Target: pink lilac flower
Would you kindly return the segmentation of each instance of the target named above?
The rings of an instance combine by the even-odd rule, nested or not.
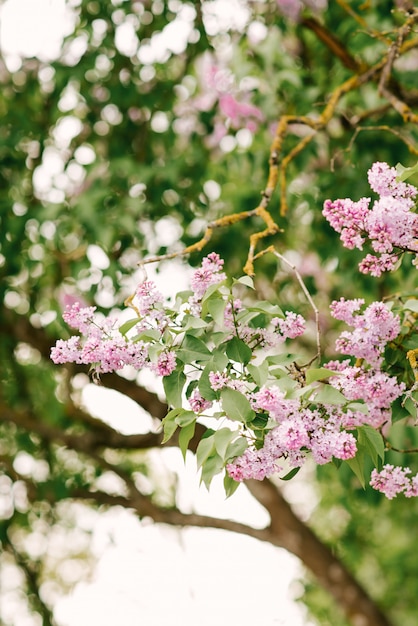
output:
[[[72,336],[69,340],[58,339],[54,347],[51,348],[51,352],[50,359],[56,364],[62,364],[71,362],[76,363],[80,363],[80,357],[81,359],[80,350],[81,347],[80,342],[80,337],[76,336]]]
[[[266,411],[272,419],[274,419],[280,423],[291,415],[296,414],[299,408],[299,402],[296,400],[286,399],[283,393],[279,388],[274,386],[270,387],[263,386],[259,391],[254,393],[251,398],[251,402],[252,408],[256,411]]]
[[[208,401],[203,398],[198,389],[194,389],[190,398],[189,399],[189,403],[192,411],[199,414],[211,408],[213,404],[211,401]]]
[[[267,477],[269,477],[283,469],[277,464],[277,460],[282,454],[274,443],[271,445],[265,445],[261,450],[256,450],[252,448],[248,448],[241,456],[236,458],[232,463],[227,464],[226,468],[229,475],[235,480],[239,482],[248,479],[262,480]]]
[[[415,494],[416,485],[417,485],[416,477],[414,477],[414,481],[411,485],[411,480],[408,475],[412,472],[409,468],[403,468],[398,466],[394,466],[390,464],[386,464],[380,472],[375,469],[372,471],[370,483],[371,486],[385,495],[388,499],[392,499],[402,492],[407,493],[409,497]]]
[[[343,354],[348,354],[360,359],[364,359],[373,366],[379,367],[383,359],[382,355],[387,343],[395,338],[400,333],[400,320],[398,316],[393,314],[383,302],[374,302],[366,308],[363,314],[354,314],[361,306],[363,300],[346,300],[342,297],[339,302],[335,301],[330,306],[332,316],[344,321],[354,327],[354,331],[342,331],[336,342],[336,349]]]
[[[163,351],[158,357],[157,363],[152,365],[151,368],[155,371],[157,375],[164,377],[170,375],[174,370],[176,366],[176,357],[175,352],[171,351]]]
[[[368,172],[368,179],[370,186],[378,195],[383,196],[408,197],[413,198],[417,195],[418,190],[412,185],[396,180],[398,174],[395,168],[391,167],[385,162],[375,162]]]
[[[188,301],[192,314],[199,315],[201,310],[201,301],[207,289],[212,285],[217,284],[226,279],[226,275],[222,270],[224,261],[219,256],[219,255],[213,252],[203,259],[201,266],[193,274],[190,283],[192,289],[194,293],[189,299]]]
[[[394,269],[399,258],[396,254],[383,254],[379,257],[371,254],[367,254],[365,258],[359,263],[359,271],[364,274],[369,274],[375,277],[380,277],[384,272],[393,270]]]
[[[395,377],[391,377],[386,373],[379,370],[366,370],[362,367],[350,366],[346,360],[344,369],[338,368],[339,375],[329,379],[330,384],[341,392],[349,401],[363,400],[368,409],[368,413],[356,412],[348,412],[343,421],[344,427],[351,427],[355,425],[368,424],[377,429],[391,420],[390,404],[405,392],[405,383],[398,383]],[[324,365],[329,369],[334,369],[333,361]]]
[[[370,198],[361,198],[357,203],[349,199],[339,199],[334,201],[326,200],[324,204],[323,214],[335,230],[340,233],[340,238],[344,246],[350,249],[357,248],[361,250],[366,238],[362,234],[365,230],[365,221],[367,217]]]
[[[371,188],[381,196],[369,209],[370,198],[363,198],[355,203],[351,199],[325,200],[323,214],[335,230],[339,233],[344,246],[351,249],[356,247],[362,249],[366,239],[370,242],[372,249],[378,255],[368,254],[359,265],[359,270],[363,273],[379,277],[383,272],[393,270],[398,260],[399,254],[406,251],[418,253],[418,216],[414,210],[414,199],[418,193],[417,189],[413,186],[396,180],[397,173],[395,168],[391,168],[385,163],[376,162],[369,170],[368,177]]]
[[[264,116],[259,108],[246,102],[238,102],[234,96],[230,93],[226,93],[221,95],[219,99],[219,109],[222,114],[229,119],[233,128],[238,129],[245,127],[254,132],[257,128],[257,122],[263,120]]]
[[[78,301],[71,306],[67,306],[65,311],[62,316],[65,322],[71,327],[78,330],[83,334],[89,332],[91,324],[94,318],[96,307],[82,307]]]
[[[216,391],[220,390],[228,386],[230,382],[230,378],[226,374],[218,372],[209,372],[209,379],[212,389]]]
[[[273,318],[272,321],[273,326],[278,327],[284,338],[295,338],[301,335],[305,332],[306,328],[306,322],[302,316],[293,312],[287,311],[286,310],[284,319],[277,318]]]
[[[244,381],[242,380],[229,377],[227,374],[218,372],[209,372],[209,381],[213,390],[217,391],[224,388],[228,388],[236,390],[244,394],[247,394],[247,387]]]
[[[315,11],[321,11],[327,8],[327,0],[277,0],[277,5],[280,12],[286,17],[294,21],[298,21],[301,13],[304,7],[305,6]]]

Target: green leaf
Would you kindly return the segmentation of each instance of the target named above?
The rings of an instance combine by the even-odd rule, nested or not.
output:
[[[202,298],[202,308],[203,308],[206,301],[210,298],[217,292],[222,296],[222,295],[226,295],[228,293],[225,289],[221,289],[226,285],[226,280],[217,283],[209,286]]]
[[[199,362],[208,360],[211,356],[211,353],[204,342],[200,339],[190,334],[186,333],[181,348],[177,352],[178,358],[185,363],[191,363],[194,361]]]
[[[179,446],[182,453],[183,459],[185,460],[189,442],[194,437],[196,422],[196,418],[187,425],[181,428],[179,436]]]
[[[209,313],[215,322],[220,326],[224,326],[224,317],[225,309],[227,305],[227,301],[223,299],[215,298],[217,299],[210,299],[207,303],[207,309]]]
[[[186,377],[183,372],[183,368],[176,368],[170,375],[163,377],[163,385],[167,401],[167,403],[175,408],[182,406],[182,392],[186,381]]]
[[[135,326],[140,322],[139,318],[135,318],[127,321],[120,326],[119,328],[119,332],[124,336]]]
[[[178,425],[175,420],[176,417],[185,410],[181,408],[177,408],[168,412],[166,416],[163,418],[162,423],[164,435],[162,443],[166,443],[173,435],[177,429]]]
[[[349,401],[339,391],[330,385],[323,384],[315,396],[315,402],[325,404],[338,405],[345,404]]]
[[[209,378],[209,374],[214,371],[217,371],[217,368],[214,368],[212,364],[208,364],[204,369],[200,377],[198,384],[198,388],[200,393],[205,400],[212,401],[219,399],[219,392],[216,392],[212,387]]]
[[[215,440],[215,445],[216,451],[221,458],[225,461],[225,455],[228,447],[230,443],[237,435],[237,431],[232,431],[228,428],[221,428],[215,432],[214,438]]]
[[[144,331],[135,336],[136,337],[132,340],[135,341],[143,341],[148,342],[159,341],[161,337],[161,332],[156,329],[150,329],[145,331]]]
[[[237,279],[233,279],[233,284],[241,284],[252,289],[254,289],[254,283],[253,279],[250,276],[246,275]]]
[[[418,299],[408,299],[403,306],[404,309],[407,309],[418,313]]]
[[[202,438],[197,447],[196,454],[197,466],[201,467],[202,465],[208,458],[211,455],[215,452],[215,445],[214,434],[212,434],[203,438]]]
[[[247,364],[247,369],[254,381],[259,387],[263,386],[267,380],[269,371],[267,360],[265,360],[258,366],[251,364]]]
[[[331,370],[324,368],[313,368],[315,369],[310,369],[306,371],[306,384],[310,384],[316,381],[325,379],[331,376],[335,376],[339,374]]]
[[[266,313],[272,316],[278,316],[284,318],[283,310],[277,305],[272,304],[268,301],[259,301],[248,309],[251,311]]]
[[[399,162],[396,166],[396,170],[398,174],[396,178],[398,182],[399,181],[402,182],[408,179],[418,172],[418,163],[411,167],[405,167],[401,164]]]
[[[291,480],[300,470],[300,467],[295,467],[286,474],[285,476],[279,478],[282,480],[285,481]]]
[[[192,411],[184,409],[182,409],[181,413],[178,413],[175,417],[174,419],[177,425],[181,427],[185,427],[192,423],[196,421],[196,414]]]
[[[224,484],[225,493],[227,498],[233,495],[233,493],[237,490],[241,483],[237,481],[236,481],[227,473],[225,473],[223,484]]]
[[[358,428],[358,444],[363,447],[366,452],[371,456],[373,463],[377,466],[379,462],[379,457],[383,462],[385,454],[385,450],[384,441],[380,433],[369,425],[364,425]]]
[[[246,397],[241,393],[235,390],[229,388],[221,389],[221,394],[222,406],[228,418],[234,420],[244,423],[250,422],[255,416],[255,412],[251,407],[250,403]]]
[[[237,337],[233,337],[228,343],[227,341],[226,352],[227,356],[233,361],[241,363],[245,365],[249,362],[252,356],[252,351],[246,343]]]
[[[182,326],[185,330],[194,329],[200,329],[205,328],[207,327],[207,323],[199,317],[197,317],[193,315],[185,315],[182,321]]]
[[[358,479],[364,490],[365,488],[366,481],[365,474],[365,455],[359,450],[354,458],[344,461],[351,469]]]
[[[202,465],[201,482],[203,482],[208,489],[214,476],[220,473],[224,466],[223,461],[216,453],[208,458]]]
[[[225,460],[226,462],[234,459],[242,455],[248,447],[247,440],[241,436],[230,443],[225,454]]]

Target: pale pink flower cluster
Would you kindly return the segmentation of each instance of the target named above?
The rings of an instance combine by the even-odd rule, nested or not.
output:
[[[199,110],[208,111],[217,105],[219,114],[214,118],[214,130],[209,142],[212,146],[217,146],[219,142],[228,132],[229,127],[235,130],[246,128],[254,134],[260,123],[264,121],[264,115],[258,107],[249,102],[250,93],[239,91],[235,86],[235,78],[229,70],[218,66],[212,57],[206,56],[202,61],[201,73],[203,77],[202,86],[203,93],[194,100],[194,107]]]
[[[398,383],[396,379],[380,369],[383,362],[383,353],[387,343],[397,337],[400,331],[400,320],[383,302],[374,302],[361,313],[359,311],[364,303],[363,299],[346,300],[342,298],[338,301],[333,301],[330,307],[332,316],[355,328],[352,332],[343,331],[336,342],[336,349],[343,354],[353,356],[368,363],[372,368],[363,363],[353,366],[348,359],[342,362],[332,361],[324,366],[339,373],[330,379],[330,384],[343,393],[347,399],[352,401],[363,400],[368,410],[367,414],[357,411],[347,411],[344,424],[348,429],[364,424],[378,428],[385,424],[391,424],[391,405],[405,390],[405,383]]]
[[[189,399],[189,403],[192,411],[197,414],[199,414],[211,408],[213,404],[212,402],[204,399],[197,388],[193,390],[193,391]]]
[[[387,343],[397,337],[400,331],[400,320],[398,316],[393,314],[383,302],[374,302],[367,307],[363,313],[354,315],[364,303],[363,299],[346,300],[342,298],[338,301],[334,301],[330,306],[332,316],[354,327],[353,331],[343,331],[336,343],[336,349],[343,354],[351,355],[359,359],[364,359],[375,367],[379,367],[383,359],[383,352]]]
[[[386,372],[372,369],[367,370],[363,367],[351,366],[348,360],[342,363],[330,362],[325,365],[328,369],[338,371],[340,375],[330,378],[330,384],[342,393],[350,401],[363,400],[368,410],[366,414],[361,411],[348,411],[343,422],[346,428],[353,428],[365,424],[378,428],[391,422],[391,404],[405,392],[405,384],[397,382],[396,378],[389,376]]]
[[[214,391],[218,391],[222,389],[227,388],[233,389],[239,391],[245,395],[248,391],[247,387],[244,381],[235,378],[231,378],[228,374],[220,372],[213,372],[215,371],[209,373],[209,379],[211,386]]]
[[[369,209],[371,198],[361,198],[357,203],[350,199],[326,200],[324,204],[323,214],[335,230],[340,233],[340,238],[344,246],[350,249],[357,248],[362,250],[364,243],[368,240],[376,254],[367,254],[358,266],[362,273],[369,273],[374,276],[380,276],[383,272],[391,270],[395,267],[400,255],[404,252],[418,253],[418,215],[414,212],[415,204],[414,200],[418,192],[414,186],[396,180],[397,172],[385,163],[375,162],[368,172],[368,178],[370,186],[380,197]]]
[[[263,447],[257,451],[249,447],[244,453],[227,466],[227,471],[234,480],[240,481],[250,478],[260,480],[282,470],[280,460],[286,460],[291,467],[300,467],[305,461],[307,452],[311,453],[316,463],[323,464],[330,462],[333,457],[343,460],[353,458],[357,451],[356,441],[353,435],[342,428],[345,415],[341,409],[324,405],[323,410],[306,408],[299,400],[287,399],[277,387],[263,387],[251,396],[251,403],[254,410],[265,412],[279,424],[266,434]]]
[[[277,5],[279,10],[284,16],[289,18],[294,21],[298,21],[301,13],[304,7],[308,8],[314,11],[324,11],[327,7],[327,0],[277,0]]]
[[[302,316],[293,312],[286,311],[284,320],[277,317],[271,318],[271,326],[267,328],[253,327],[237,323],[237,328],[235,325],[232,307],[229,302],[225,310],[224,321],[225,326],[229,328],[251,347],[268,348],[277,347],[287,339],[293,339],[303,334],[306,329],[306,321]],[[233,304],[234,313],[242,310],[241,300],[235,300]]]
[[[96,373],[106,373],[121,369],[126,365],[131,365],[140,370],[148,360],[148,349],[146,344],[140,341],[133,343],[127,342],[120,332],[115,322],[111,320],[104,320],[95,315],[95,307],[89,307],[81,308],[77,302],[72,307],[68,307],[63,316],[64,320],[70,325],[80,331],[84,337],[74,336],[67,340],[58,340],[51,350],[51,358],[54,363],[59,364],[67,363],[88,364],[94,366]]]
[[[202,262],[201,267],[195,270],[191,278],[190,284],[194,293],[188,300],[191,310],[195,315],[199,315],[201,310],[201,301],[205,293],[209,286],[219,283],[226,279],[226,275],[222,270],[224,262],[217,253],[213,252],[203,259]]]
[[[133,303],[136,309],[142,318],[142,322],[139,322],[137,329],[138,332],[144,330],[150,326],[150,322],[154,323],[162,333],[169,322],[169,318],[165,313],[163,308],[164,296],[158,290],[154,282],[147,280],[138,285]]]
[[[418,474],[410,478],[411,471],[407,466],[406,468],[385,464],[380,472],[375,469],[372,471],[370,483],[371,486],[385,495],[388,499],[392,499],[402,492],[407,497],[418,496]]]

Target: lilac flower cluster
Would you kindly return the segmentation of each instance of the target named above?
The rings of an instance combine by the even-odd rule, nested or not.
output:
[[[110,372],[121,369],[126,365],[131,365],[139,370],[147,363],[148,353],[147,345],[143,342],[128,343],[120,332],[115,320],[101,319],[95,313],[96,307],[80,307],[78,302],[66,309],[63,315],[64,320],[72,327],[80,331],[84,337],[74,336],[67,340],[58,340],[55,346],[51,350],[51,358],[54,363],[59,364],[67,363],[86,364],[92,365],[97,374]]]
[[[77,301],[72,306],[68,306],[63,314],[63,318],[69,326],[79,331],[82,336],[73,336],[67,340],[58,340],[55,346],[51,350],[51,359],[55,364],[71,363],[91,365],[96,374],[107,373],[120,370],[129,365],[139,370],[146,366],[160,376],[168,376],[176,367],[176,357],[174,352],[161,345],[161,350],[154,359],[150,359],[148,343],[140,340],[131,341],[121,333],[119,323],[115,320],[102,318],[95,313],[97,307],[81,307]],[[145,281],[138,286],[133,305],[138,314],[142,316],[135,328],[136,334],[153,327],[163,333],[168,323],[168,318],[162,307],[163,298],[152,281]]]
[[[395,338],[400,333],[400,321],[398,316],[393,314],[383,302],[374,302],[361,314],[353,315],[364,303],[363,299],[348,300],[342,299],[332,302],[330,308],[332,316],[354,327],[353,332],[343,331],[336,343],[336,349],[343,354],[351,355],[359,359],[364,359],[375,367],[379,367],[383,359],[382,354],[387,343]]]
[[[315,409],[299,400],[289,399],[276,387],[263,387],[257,392],[249,395],[252,407],[257,413],[264,412],[279,424],[266,435],[263,446],[260,450],[247,449],[242,456],[227,465],[227,471],[234,479],[240,481],[250,478],[262,479],[281,470],[280,460],[286,459],[291,468],[302,466],[309,451],[317,464],[328,463],[333,457],[344,460],[353,458],[357,451],[356,441],[352,433],[347,431],[366,424],[375,428],[391,422],[391,403],[405,391],[405,385],[381,370],[382,354],[387,342],[395,338],[400,332],[400,320],[382,302],[374,302],[360,314],[359,310],[364,303],[362,299],[348,300],[342,299],[331,304],[331,312],[334,317],[354,327],[353,332],[343,331],[335,344],[338,351],[368,362],[353,366],[349,360],[328,362],[325,366],[339,374],[331,377],[329,383],[344,394],[348,401],[363,401],[367,412],[335,405],[319,404]],[[283,328],[286,324],[286,320],[279,320]]]
[[[300,400],[286,399],[284,394],[276,386],[264,387],[252,395],[252,407],[259,412],[265,411],[278,425],[271,429],[265,437],[263,448],[256,450],[250,447],[239,457],[227,465],[228,474],[237,481],[253,478],[259,480],[281,471],[284,466],[279,464],[285,460],[290,467],[301,467],[305,461],[309,451],[317,464],[329,463],[333,457],[344,460],[353,458],[357,451],[356,441],[353,435],[342,428],[344,414],[341,409],[325,405],[315,409],[304,406]]]
[[[407,467],[394,466],[390,464],[385,464],[380,472],[375,469],[372,471],[370,485],[375,489],[384,494],[388,499],[392,499],[402,492],[407,497],[418,496],[418,474],[410,478],[411,470]]]
[[[367,254],[359,265],[360,272],[380,276],[383,272],[393,270],[400,256],[404,252],[418,253],[418,215],[414,212],[415,204],[414,200],[418,192],[414,186],[396,180],[397,174],[396,170],[385,163],[375,162],[368,172],[368,178],[371,189],[381,197],[369,209],[371,198],[362,198],[356,202],[349,199],[325,200],[323,214],[335,230],[339,233],[344,246],[350,249],[357,248],[361,250],[368,239],[375,254]]]

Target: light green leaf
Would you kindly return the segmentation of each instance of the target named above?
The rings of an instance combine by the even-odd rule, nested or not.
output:
[[[252,356],[252,351],[246,343],[237,337],[233,337],[230,341],[227,342],[226,351],[227,356],[233,361],[241,363],[245,365],[249,362]]]
[[[408,299],[403,306],[404,309],[407,309],[418,313],[418,299]]]
[[[227,301],[223,299],[215,298],[217,299],[210,299],[207,303],[207,309],[209,313],[215,322],[220,326],[224,326],[224,317],[225,309],[227,305]]]
[[[265,313],[269,315],[282,317],[283,319],[284,315],[282,309],[277,305],[273,304],[268,301],[259,301],[248,309],[252,311]]]
[[[241,284],[252,289],[254,289],[254,283],[253,279],[250,276],[246,275],[237,279],[233,279],[233,284]]]
[[[385,450],[384,441],[380,433],[369,425],[364,425],[358,428],[358,444],[363,447],[366,452],[371,456],[373,463],[377,466],[379,462],[379,457],[383,462],[385,454]]]
[[[246,397],[241,393],[235,390],[228,388],[224,388],[221,392],[222,407],[229,419],[235,420],[244,423],[250,422],[255,416],[255,412],[251,407],[250,403]]]
[[[254,381],[259,387],[263,386],[267,380],[269,372],[268,364],[265,359],[258,367],[252,364],[247,364],[247,369]]]
[[[401,164],[399,162],[396,166],[396,170],[398,174],[396,178],[398,182],[399,181],[402,182],[409,179],[411,177],[415,174],[418,173],[418,163],[411,167],[405,167]]]
[[[175,408],[182,406],[182,392],[186,381],[186,377],[183,372],[183,368],[176,368],[170,375],[163,377],[163,385],[167,401],[167,403]]]
[[[175,419],[178,415],[184,411],[184,409],[180,408],[170,410],[164,418],[163,417],[162,423],[164,434],[163,438],[162,443],[166,443],[173,435],[177,429],[178,425],[175,421]]]
[[[238,457],[242,455],[248,447],[247,440],[241,436],[230,443],[225,454],[225,461],[229,461]]]
[[[218,454],[224,461],[227,448],[230,443],[237,435],[237,431],[232,431],[228,428],[221,428],[215,432],[214,438],[215,440],[215,447]]]
[[[135,326],[140,322],[139,318],[135,318],[127,321],[120,326],[119,328],[119,332],[124,336]]]
[[[181,427],[185,427],[192,423],[196,421],[196,414],[192,411],[183,409],[180,413],[175,416],[175,422]]]
[[[315,396],[315,402],[324,404],[339,405],[345,404],[349,401],[339,391],[330,385],[322,385]]]
[[[233,495],[233,493],[237,490],[241,483],[237,481],[236,481],[227,473],[225,473],[223,484],[224,484],[225,493],[227,498]]]
[[[182,453],[183,458],[185,461],[188,445],[190,441],[194,436],[196,423],[196,418],[187,425],[181,428],[179,436],[179,446]]]
[[[215,452],[215,445],[214,434],[202,438],[197,447],[196,454],[197,466],[201,467],[202,465],[208,458],[211,455]]]
[[[208,458],[202,465],[201,482],[203,482],[208,489],[214,476],[220,473],[224,466],[223,461],[216,453]]]
[[[306,383],[309,384],[316,381],[325,379],[331,376],[338,376],[339,374],[331,370],[324,368],[313,368],[315,369],[310,369],[306,371]]]
[[[366,482],[365,473],[365,455],[360,451],[358,451],[355,457],[351,459],[344,461],[351,469],[358,479],[364,490]]]
[[[186,333],[181,348],[177,352],[178,358],[185,363],[206,361],[211,358],[211,353],[204,342],[198,338],[190,334]]]

